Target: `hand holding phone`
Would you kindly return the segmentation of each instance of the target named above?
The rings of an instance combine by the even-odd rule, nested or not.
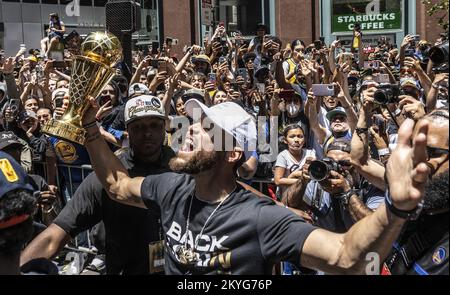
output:
[[[333,84],[313,84],[312,87],[312,91],[314,96],[320,97],[331,96],[335,96],[335,89]]]

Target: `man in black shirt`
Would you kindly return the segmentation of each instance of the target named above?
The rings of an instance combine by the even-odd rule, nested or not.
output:
[[[273,201],[259,198],[237,185],[235,171],[256,144],[256,127],[247,113],[235,103],[228,102],[209,108],[195,100],[189,100],[184,107],[195,123],[189,128],[184,145],[170,164],[171,169],[184,174],[167,173],[160,175],[130,178],[125,168],[109,151],[94,122],[95,108],[88,110],[82,120],[88,135],[86,145],[98,176],[110,198],[124,204],[144,208],[160,208],[165,241],[165,270],[167,274],[269,274],[274,263],[286,261],[309,268],[322,270],[328,273],[363,273],[369,262],[365,260],[367,254],[375,252],[384,260],[405,221],[400,213],[408,213],[416,210],[423,197],[422,193],[430,170],[426,165],[426,138],[428,125],[424,122],[418,127],[413,146],[410,142],[413,134],[414,122],[407,120],[400,132],[398,150],[390,157],[396,167],[390,162],[387,171],[387,179],[390,185],[392,199],[371,215],[357,223],[346,234],[337,234],[313,227],[286,209],[275,205]]]
[[[66,244],[69,239],[103,221],[105,226],[106,242],[106,270],[108,274],[149,274],[149,244],[161,240],[161,232],[159,224],[159,210],[152,211],[124,205],[113,201],[108,197],[96,175],[92,173],[81,184],[74,196],[48,229],[39,236],[26,248],[21,257],[22,263],[34,258],[41,257],[52,258]],[[169,161],[175,154],[169,147],[163,146],[165,119],[164,111],[162,107],[154,109],[144,109],[135,113],[137,103],[162,104],[158,98],[149,96],[142,96],[131,100],[127,104],[125,110],[126,125],[130,136],[130,144],[131,148],[123,152],[119,157],[129,174],[133,176],[143,176],[163,173],[169,171],[168,165]]]

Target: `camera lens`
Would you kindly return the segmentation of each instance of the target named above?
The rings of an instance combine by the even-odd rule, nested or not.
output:
[[[429,52],[429,57],[431,61],[435,64],[441,64],[447,61],[448,61],[449,55],[449,43],[447,42],[439,46],[433,47],[432,47]]]
[[[325,162],[321,161],[312,161],[309,167],[309,174],[312,179],[316,181],[321,181],[327,179],[329,175],[329,168],[327,164]]]
[[[385,90],[381,89],[378,89],[374,94],[374,101],[379,104],[384,105],[385,105],[389,102],[389,98],[388,94]]]

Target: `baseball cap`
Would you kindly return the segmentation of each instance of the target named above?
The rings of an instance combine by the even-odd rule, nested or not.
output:
[[[17,136],[12,132],[0,132],[0,150],[2,150],[6,148],[14,145],[19,147],[23,147],[23,144],[19,141]]]
[[[34,111],[28,110],[24,111],[19,114],[19,122],[23,122],[28,118],[34,118],[32,119],[38,120],[37,115]]]
[[[145,85],[141,83],[135,83],[130,86],[128,91],[129,97],[133,97],[135,95],[149,95],[150,93],[150,92],[149,88]]]
[[[133,121],[140,118],[147,117],[157,117],[163,119],[167,119],[164,107],[160,99],[154,96],[148,95],[142,95],[129,100],[126,104],[125,109],[125,124],[127,125]]]
[[[267,26],[263,23],[258,23],[256,29],[256,30],[263,29],[267,32],[269,31]]]
[[[336,107],[336,108],[328,112],[326,116],[329,121],[331,121],[335,116],[339,115],[343,115],[343,116],[347,117],[347,114],[344,108],[340,107]]]
[[[182,100],[186,102],[187,101],[192,98],[192,99],[196,99],[204,103],[205,102],[204,95],[203,91],[196,89],[192,89],[185,91],[182,95]]]
[[[28,175],[20,165],[8,154],[4,152],[0,151],[0,199],[4,196],[9,192],[19,189],[27,190],[32,192],[34,191],[33,187],[30,183],[30,179]]]
[[[190,99],[185,104],[185,110],[190,117],[194,118],[194,110],[196,109],[202,111],[198,115],[203,114],[211,120],[216,125],[233,137],[236,141],[239,147],[243,149],[246,159],[250,158],[252,154],[256,149],[256,142],[257,138],[256,131],[256,125],[252,118],[244,109],[234,102],[227,102],[216,105],[209,108],[206,105],[195,99]]]
[[[417,84],[416,80],[411,78],[405,78],[407,79],[402,79],[401,84],[402,89],[403,87],[407,87],[408,86],[413,87],[419,90],[420,90],[418,85]]]
[[[210,64],[210,58],[206,55],[198,55],[193,57],[192,58],[192,63],[199,62],[205,62],[209,64]]]

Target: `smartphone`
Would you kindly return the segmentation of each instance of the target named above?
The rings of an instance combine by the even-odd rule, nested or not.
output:
[[[219,23],[219,27],[225,27],[225,22],[224,21],[220,21]]]
[[[12,114],[14,117],[18,115],[20,108],[21,103],[20,99],[10,99],[9,106],[11,110]]]
[[[232,84],[231,82],[232,89],[235,91],[239,91],[239,85],[237,83],[233,82]]]
[[[374,77],[374,80],[379,83],[382,84],[389,84],[390,82],[389,75],[387,74],[379,74],[379,75]]]
[[[64,98],[58,97],[57,98],[56,97],[54,101],[55,107],[56,108],[62,108],[64,100]],[[102,104],[99,105],[102,106]]]
[[[152,47],[151,54],[154,55],[158,54],[159,48],[160,47],[159,42],[152,42]]]
[[[378,70],[380,65],[378,60],[374,60],[370,61],[365,61],[364,64],[364,69],[373,69]]]
[[[246,68],[241,68],[237,69],[237,75],[242,77],[245,81],[248,79],[248,73]]]
[[[217,80],[216,74],[215,73],[211,73],[207,76],[209,76],[209,80],[210,82],[215,84]]]
[[[334,96],[335,94],[334,84],[313,84],[312,87],[312,89],[314,96],[324,97],[325,96]]]
[[[261,94],[265,94],[265,83],[255,83],[257,89]]]
[[[26,51],[24,50],[26,50],[26,45],[24,44],[20,44],[20,50]]]
[[[405,57],[414,57],[415,55],[415,50],[413,49],[406,49],[405,52]]]
[[[421,41],[421,39],[420,35],[411,35],[413,36],[410,36],[414,38],[414,42],[418,42],[417,43]]]
[[[158,63],[158,72],[167,72],[167,62],[164,60],[159,60]]]
[[[227,63],[225,62],[227,61],[226,58],[223,56],[221,56],[219,59],[219,64]]]

